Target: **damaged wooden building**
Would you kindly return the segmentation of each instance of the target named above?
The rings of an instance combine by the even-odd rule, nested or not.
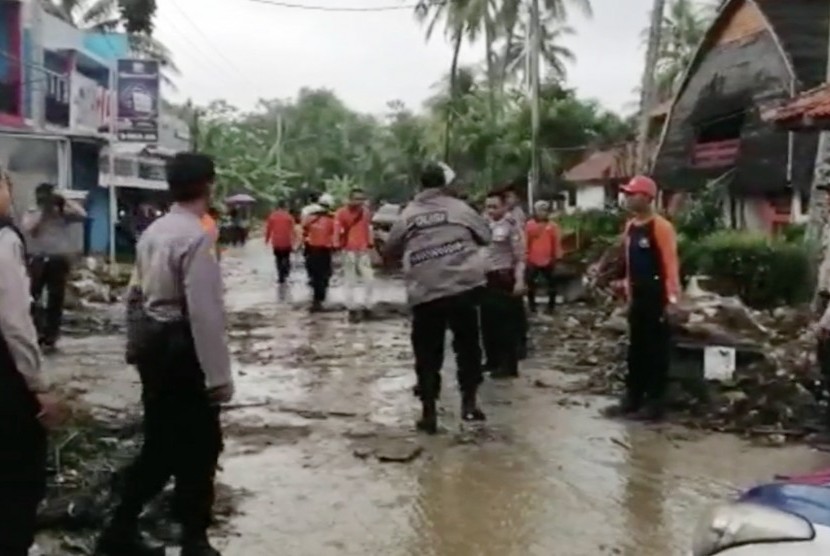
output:
[[[664,205],[711,182],[723,189],[725,222],[732,227],[773,232],[789,223],[803,221],[806,217],[818,139],[817,133],[784,133],[761,117],[769,106],[779,104],[825,81],[830,35],[830,0],[725,0],[686,72],[673,100],[654,156],[653,173],[664,191]]]

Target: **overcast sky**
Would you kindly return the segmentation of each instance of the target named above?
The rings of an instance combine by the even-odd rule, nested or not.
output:
[[[358,13],[328,12],[266,5],[249,0],[165,0],[160,2],[155,35],[172,50],[182,74],[178,79],[177,101],[189,97],[201,104],[220,97],[243,108],[251,108],[258,98],[292,98],[301,86],[332,88],[351,108],[378,114],[385,110],[387,101],[399,99],[417,110],[432,91],[434,84],[448,71],[452,49],[439,33],[427,44],[423,29],[415,20],[411,9]],[[647,24],[651,0],[592,0],[595,14],[589,21],[574,12],[571,23],[578,33],[567,42],[578,59],[569,69],[568,83],[585,96],[596,98],[607,108],[623,112],[631,111],[644,57],[639,33]],[[368,7],[412,4],[413,0],[284,0],[307,6],[335,6]],[[463,63],[474,63],[483,59],[483,45],[471,45],[462,52]]]

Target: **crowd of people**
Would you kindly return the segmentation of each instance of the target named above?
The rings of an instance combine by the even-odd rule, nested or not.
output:
[[[140,533],[138,519],[146,503],[161,492],[171,477],[175,482],[175,515],[182,524],[182,556],[218,556],[207,535],[214,495],[214,479],[223,442],[219,406],[233,398],[234,386],[225,319],[217,221],[210,213],[211,189],[217,173],[211,157],[182,152],[171,160],[166,171],[173,207],[146,227],[138,241],[134,270],[127,294],[127,362],[136,367],[142,386],[144,440],[140,453],[124,474],[116,509],[99,539],[96,553],[102,556],[163,556],[165,548]],[[487,370],[494,379],[516,377],[527,350],[528,313],[537,311],[537,286],[546,287],[548,312],[556,308],[555,266],[562,256],[561,234],[545,201],[535,203],[532,217],[526,220],[517,191],[505,186],[487,194],[484,214],[450,191],[454,173],[444,164],[430,164],[421,169],[420,189],[393,225],[383,249],[386,258],[402,261],[412,320],[411,337],[417,383],[415,390],[423,408],[416,428],[431,435],[438,431],[437,401],[440,393],[446,331],[452,332],[463,421],[482,421],[487,419],[478,402],[478,389]],[[42,372],[42,348],[54,347],[60,327],[62,301],[59,296],[68,272],[67,226],[84,217],[83,209],[46,185],[38,188],[37,205],[22,218],[20,229],[11,217],[12,183],[4,173],[0,178],[0,555],[25,556],[33,542],[37,507],[45,493],[47,428],[60,421],[63,408],[51,392]],[[623,231],[626,253],[626,285],[631,333],[625,398],[612,414],[660,418],[668,375],[669,317],[680,290],[675,235],[670,223],[653,212],[657,184],[642,175],[623,188],[633,217]],[[285,284],[290,277],[292,252],[302,249],[312,295],[311,312],[323,311],[336,253],[341,251],[349,318],[355,322],[371,315],[374,243],[366,192],[354,187],[344,205],[336,209],[333,197],[324,193],[301,211],[299,221],[281,204],[266,219],[265,240],[273,249],[278,282]],[[43,319],[30,303],[45,286],[50,293]]]

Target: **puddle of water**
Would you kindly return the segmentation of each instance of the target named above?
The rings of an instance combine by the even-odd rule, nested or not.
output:
[[[386,464],[355,458],[353,444],[343,435],[357,424],[400,433],[409,429],[419,407],[410,390],[414,381],[407,349],[407,327],[404,321],[347,326],[341,314],[310,318],[276,302],[269,259],[262,248],[249,247],[243,262],[261,270],[245,287],[248,291],[232,295],[275,315],[275,340],[285,335],[285,357],[293,357],[291,365],[276,363],[254,369],[238,381],[242,397],[268,395],[322,410],[337,406],[353,410],[356,415],[305,421],[316,433],[293,443],[226,459],[223,480],[253,492],[236,521],[238,536],[226,540],[227,553],[270,556],[276,551],[297,556],[551,556],[670,556],[687,554],[690,533],[703,508],[777,473],[808,471],[828,464],[828,458],[802,447],[779,449],[755,448],[732,436],[693,433],[668,427],[657,429],[599,418],[605,399],[572,397],[565,401],[558,388],[533,388],[534,379],[562,387],[572,378],[551,370],[576,346],[540,346],[540,356],[525,365],[523,379],[508,384],[484,383],[481,402],[490,419],[473,444],[459,443],[453,359],[448,356],[444,373],[442,421],[449,432],[432,439],[417,438],[427,449],[417,461],[407,464]],[[278,418],[266,409],[250,409],[244,418],[267,420]],[[385,282],[381,290],[402,296],[401,285]],[[303,341],[314,350],[305,357],[295,355]],[[303,295],[304,285],[298,276],[290,294]]]

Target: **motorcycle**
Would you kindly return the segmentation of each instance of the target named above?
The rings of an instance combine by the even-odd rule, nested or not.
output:
[[[691,556],[817,556],[830,554],[830,469],[814,473],[798,476],[780,476],[773,482],[755,487],[742,494],[736,501],[713,508],[699,522],[695,532]]]

